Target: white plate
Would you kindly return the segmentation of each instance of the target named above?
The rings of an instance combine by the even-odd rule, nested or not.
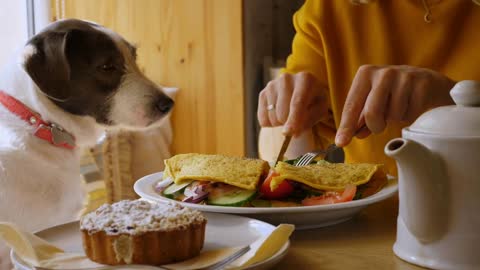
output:
[[[363,199],[342,203],[327,205],[290,207],[229,207],[206,205],[201,205],[189,203],[177,202],[185,206],[205,212],[215,212],[222,213],[237,214],[265,221],[269,223],[277,225],[281,223],[287,223],[296,225],[296,229],[304,229],[328,226],[348,220],[368,205],[384,200],[392,196],[397,192],[398,188],[397,180],[390,176],[388,184],[379,192],[369,197]],[[159,172],[140,178],[134,185],[134,189],[137,194],[144,199],[162,203],[163,202],[174,201],[162,196],[155,192],[154,187],[155,183],[162,178],[163,173]]]
[[[203,250],[207,250],[225,247],[245,246],[250,244],[259,238],[273,231],[275,227],[267,223],[257,220],[244,217],[214,213],[204,213],[208,220],[206,228],[205,244]],[[83,253],[80,230],[79,232],[79,222],[74,222],[54,227],[35,233],[40,237],[52,243],[69,252]],[[290,244],[288,241],[275,255],[266,260],[251,266],[245,269],[263,270],[271,268],[281,260],[287,253]],[[12,261],[18,270],[33,270],[20,259],[12,251],[11,256]]]

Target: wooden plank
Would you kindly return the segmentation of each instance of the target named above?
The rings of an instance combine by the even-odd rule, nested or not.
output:
[[[291,52],[291,46],[292,42],[295,32],[293,25],[293,15],[303,4],[305,0],[273,0],[273,8],[272,17],[273,25],[272,29],[273,43],[273,59],[281,63],[285,61],[288,56]]]
[[[246,89],[245,94],[246,103],[245,104],[246,120],[245,118],[247,148],[245,153],[252,158],[258,156],[258,137],[259,127],[257,117],[257,113],[258,97],[259,93],[264,87],[263,69],[264,57],[272,57],[273,48],[272,35],[273,22],[272,17],[273,5],[272,0],[244,0],[243,4],[244,6],[244,63],[245,85]]]
[[[246,146],[246,155],[253,157],[258,156],[258,137],[260,129],[258,125],[257,116],[257,111],[258,97],[259,93],[270,79],[269,68],[272,66],[282,66],[286,58],[290,54],[291,48],[291,44],[294,34],[294,30],[292,22],[292,17],[295,11],[303,4],[304,0],[243,0],[244,12],[244,64],[245,84],[246,88],[245,93],[246,106],[245,108]]]
[[[174,153],[196,152],[207,153],[216,153],[243,156],[245,151],[243,56],[242,47],[242,0],[143,0],[65,0],[65,16],[95,21],[117,31],[127,39],[139,46],[138,59],[139,64],[146,74],[158,84],[180,88],[173,117],[174,140],[172,149]]]

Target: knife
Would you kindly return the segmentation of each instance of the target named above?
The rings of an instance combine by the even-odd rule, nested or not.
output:
[[[286,135],[282,144],[282,146],[275,162],[275,164],[282,160],[285,153],[291,140],[291,136],[287,135]]]

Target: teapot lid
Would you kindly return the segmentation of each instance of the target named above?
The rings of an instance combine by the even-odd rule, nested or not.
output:
[[[468,80],[459,82],[451,89],[450,94],[456,105],[439,107],[426,112],[417,119],[408,129],[409,131],[430,134],[450,136],[466,136],[464,137],[480,136],[480,82]]]

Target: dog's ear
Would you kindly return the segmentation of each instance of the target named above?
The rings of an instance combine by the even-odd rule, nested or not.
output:
[[[28,45],[35,48],[34,53],[25,59],[24,66],[27,72],[40,89],[44,93],[51,98],[57,100],[63,100],[68,98],[69,92],[67,88],[70,77],[70,66],[66,54],[66,50],[67,42],[71,32],[63,32],[47,31],[36,36],[29,41]]]

